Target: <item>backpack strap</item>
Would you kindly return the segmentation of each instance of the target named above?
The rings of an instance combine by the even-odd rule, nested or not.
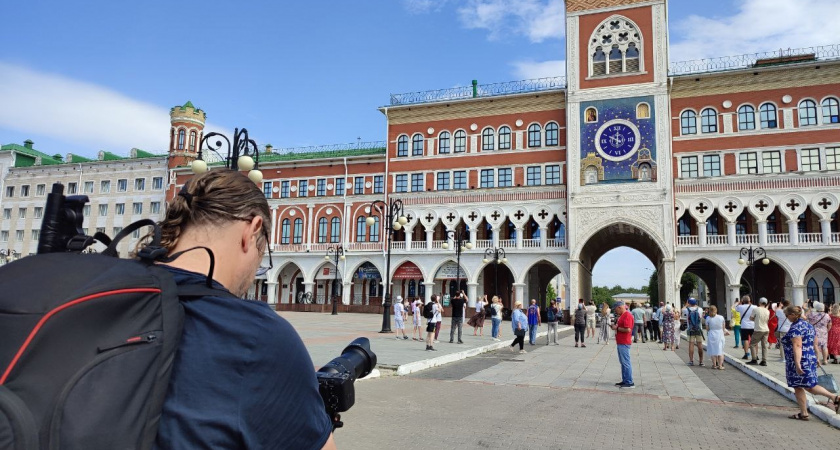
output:
[[[206,287],[211,289],[215,289],[212,283],[212,279],[214,271],[215,263],[215,258],[213,252],[209,248],[202,246],[196,246],[173,254],[168,257],[156,257],[155,260],[165,263],[172,262],[183,254],[194,250],[201,249],[205,250],[208,254],[210,259],[209,269],[208,273],[206,277]]]
[[[222,288],[210,287],[200,284],[189,284],[185,285],[178,285],[178,296],[181,298],[191,298],[209,296],[228,298],[239,298],[226,289]]]
[[[161,233],[160,229],[155,222],[149,219],[143,219],[130,224],[122,230],[107,244],[109,246],[101,253],[109,256],[118,257],[117,247],[120,241],[135,231],[146,226],[152,226],[154,230],[152,242],[141,250],[138,254],[142,259],[155,259],[158,257],[166,255],[166,251],[160,247],[161,237]],[[164,250],[161,255],[160,250]]]

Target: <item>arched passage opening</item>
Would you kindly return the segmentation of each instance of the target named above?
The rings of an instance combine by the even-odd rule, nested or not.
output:
[[[508,267],[506,261],[490,259],[488,263],[482,270],[478,281],[482,287],[485,294],[491,299],[494,295],[500,297],[503,304],[503,308],[510,309],[513,289],[514,278],[512,273]]]
[[[705,258],[701,258],[691,263],[684,271],[680,278],[680,291],[681,301],[685,301],[688,296],[698,299],[701,307],[716,306],[719,312],[728,318],[727,312],[731,303],[735,298],[727,299],[728,280],[726,272],[715,262]],[[689,279],[693,276],[694,280]]]
[[[277,279],[278,287],[278,303],[290,304],[299,302],[299,300],[303,300],[303,293],[305,292],[304,281],[304,274],[298,265],[292,262],[289,262],[279,270]]]
[[[545,260],[540,260],[532,265],[524,274],[523,281],[525,285],[525,290],[524,294],[525,298],[521,299],[526,306],[531,299],[536,299],[541,311],[545,311],[553,297],[548,297],[549,286],[556,276],[561,274],[561,270],[552,262]],[[543,315],[545,320],[545,313]]]

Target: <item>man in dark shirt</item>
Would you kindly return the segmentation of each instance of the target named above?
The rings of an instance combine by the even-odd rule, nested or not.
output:
[[[219,294],[182,301],[185,311],[184,329],[174,361],[172,374],[160,421],[156,445],[160,449],[226,448],[293,449],[334,449],[331,418],[325,412],[312,362],[299,336],[288,322],[281,318],[264,303],[240,299],[247,291],[267,249],[270,230],[270,212],[264,196],[257,186],[241,173],[227,170],[215,170],[192,178],[170,204],[161,224],[162,242],[171,255],[187,250],[167,265],[179,285],[204,284],[212,275],[212,286]],[[212,251],[216,262],[212,270],[208,252],[194,247],[203,247]]]
[[[451,320],[450,339],[449,343],[454,343],[454,337],[455,329],[457,326],[458,340],[458,344],[463,344],[462,337],[462,328],[464,320],[464,315],[465,305],[467,301],[466,294],[461,290],[451,301],[452,315]]]

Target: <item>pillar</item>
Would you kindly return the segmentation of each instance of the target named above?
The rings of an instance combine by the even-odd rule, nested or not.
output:
[[[305,232],[304,238],[304,242],[306,246],[307,251],[311,250],[311,245],[312,245],[314,229],[313,224],[314,204],[307,204],[308,213],[308,217]]]
[[[424,303],[427,303],[431,301],[431,298],[434,292],[435,287],[435,283],[433,282],[423,282],[423,284],[425,288]]]
[[[731,310],[733,306],[737,304],[740,300],[740,284],[729,284],[728,287],[727,303],[727,308],[726,317],[731,319]]]
[[[514,297],[511,302],[511,309],[516,302],[522,302],[523,306],[527,306],[528,302],[525,296],[525,287],[526,287],[525,283],[513,283],[514,291]]]
[[[492,228],[492,247],[494,248],[498,248],[499,246],[499,233],[500,227],[494,226]]]
[[[758,220],[757,222],[758,232],[759,246],[763,246],[767,245],[767,224],[766,220]]]
[[[470,231],[470,236],[469,240],[475,245],[477,241],[477,229],[474,227],[470,227],[469,233]]]
[[[349,281],[344,281],[342,284],[342,304],[346,305],[350,305],[352,303],[351,294],[351,287],[352,283]]]
[[[271,219],[272,221],[271,228],[270,245],[274,246],[277,242],[276,232],[277,222],[277,214],[279,207],[274,205],[271,209]]]
[[[516,230],[516,234],[515,245],[517,249],[519,249],[523,248],[523,236],[524,228],[518,226],[514,229]]]
[[[825,246],[831,244],[831,229],[830,225],[831,223],[831,219],[820,219],[820,225],[822,237],[822,242]]]
[[[789,235],[790,245],[798,245],[798,228],[796,219],[792,219],[787,221]]]
[[[428,230],[427,228],[426,233],[426,249],[428,250],[432,250],[432,247],[434,230]]]
[[[539,228],[540,232],[540,247],[542,248],[546,248],[547,246],[547,238],[548,228],[546,227],[541,227]]]
[[[477,289],[478,283],[473,283],[467,282],[467,289],[468,305],[470,308],[474,308],[476,303]]]
[[[267,303],[270,305],[276,305],[278,302],[277,293],[278,283],[275,281],[266,281],[267,285]]]
[[[727,233],[727,241],[729,246],[737,246],[736,233],[736,223],[734,222],[726,221]]]
[[[806,285],[793,285],[791,289],[793,297],[792,300],[792,304],[798,306],[802,306],[805,302],[805,297],[806,299],[805,293]]]
[[[303,282],[304,288],[304,292],[312,293],[313,297],[313,302],[314,300],[314,295],[313,288],[315,284],[315,282],[309,281],[310,282],[305,281]]]
[[[706,232],[707,234],[706,225],[707,225],[705,221],[697,221],[698,237],[698,242],[699,246],[704,247],[707,245],[707,237]]]
[[[411,250],[411,246],[413,233],[413,229],[410,230],[406,228],[405,231],[405,250]]]

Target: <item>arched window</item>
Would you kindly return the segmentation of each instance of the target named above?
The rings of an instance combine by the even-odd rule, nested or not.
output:
[[[416,295],[416,290],[417,284],[415,280],[409,280],[408,285],[408,289],[407,296],[410,297],[415,297]]]
[[[178,140],[177,149],[182,151],[185,147],[185,143],[186,133],[184,129],[180,129],[178,132]]]
[[[717,133],[717,114],[715,110],[711,108],[707,108],[701,111],[701,133]]]
[[[803,100],[799,105],[798,109],[799,111],[799,126],[812,126],[817,125],[817,112],[816,103],[811,100]]]
[[[482,132],[482,151],[491,151],[495,149],[494,141],[495,135],[495,131],[491,128],[485,128]]]
[[[422,134],[415,134],[412,138],[412,156],[422,156],[424,149],[424,140]]]
[[[366,231],[366,219],[364,216],[360,216],[357,220],[356,242],[365,242],[367,234]]]
[[[418,281],[418,297],[425,298],[425,285],[421,282],[423,281]]]
[[[590,107],[585,110],[584,121],[586,123],[594,123],[598,121],[598,115],[597,111],[594,107]]]
[[[500,127],[498,132],[499,136],[498,135],[499,144],[498,148],[501,150],[509,150],[511,147],[511,129],[507,126]]]
[[[691,110],[687,110],[681,113],[681,135],[691,135],[697,133],[696,118],[696,113]]]
[[[293,243],[298,244],[302,243],[303,237],[303,220],[299,218],[294,220],[294,226]]]
[[[540,239],[540,235],[541,231],[539,225],[534,221],[533,220],[530,224],[531,234],[531,239]]]
[[[636,110],[636,115],[637,119],[646,119],[650,118],[650,107],[648,103],[638,103]]]
[[[542,141],[541,128],[539,124],[531,124],[528,129],[528,146],[532,148],[541,147]]]
[[[194,130],[190,132],[189,137],[189,151],[194,152],[196,151],[196,139],[197,135],[195,130],[194,132]]]
[[[319,219],[318,228],[318,243],[327,243],[327,219],[323,217]]]
[[[553,122],[549,122],[545,128],[545,146],[559,146],[559,127],[557,123]]]
[[[281,244],[290,244],[290,219],[283,219],[281,227]]]
[[[397,151],[397,156],[400,157],[408,156],[408,138],[406,135],[402,135],[398,138]]]
[[[450,133],[447,131],[445,131],[440,133],[438,144],[438,154],[446,154],[450,153]]]
[[[772,129],[777,128],[777,110],[775,105],[771,103],[765,103],[760,106],[760,123],[762,129]]]
[[[819,301],[819,287],[817,283],[814,278],[810,278],[807,284],[807,296],[809,301]]]
[[[380,230],[380,220],[378,216],[373,216],[374,222],[370,227],[370,237],[369,242],[379,242]]]
[[[612,16],[599,25],[591,36],[589,42],[590,67],[589,76],[593,77],[624,73],[631,73],[643,71],[642,44],[641,35],[637,27],[629,19],[618,16]]]
[[[738,122],[739,130],[755,130],[755,114],[754,107],[750,105],[744,105],[738,108]]]
[[[341,229],[341,221],[339,217],[335,217],[331,219],[331,231],[330,242],[334,243],[338,243],[340,241]]]
[[[835,303],[834,286],[830,279],[826,278],[823,283],[823,303],[827,305],[831,305]]]
[[[840,123],[840,104],[837,99],[833,98],[827,98],[822,101],[823,124],[831,124]]]
[[[509,220],[508,225],[508,239],[515,240],[517,235],[517,230],[515,224]]]
[[[466,133],[462,130],[457,130],[454,136],[454,153],[461,153],[465,152],[466,148]]]
[[[556,242],[565,242],[566,233],[566,229],[565,225],[561,221],[558,226],[557,225],[556,230],[554,234],[554,238]]]
[[[650,181],[651,179],[651,168],[649,164],[645,163],[641,164],[640,165],[639,180],[642,181]]]

